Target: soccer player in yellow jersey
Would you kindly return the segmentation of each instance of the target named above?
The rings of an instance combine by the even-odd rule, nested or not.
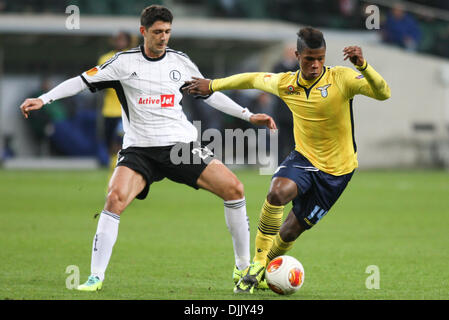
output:
[[[361,94],[379,100],[387,100],[390,96],[390,89],[385,81],[364,58],[360,47],[350,46],[343,49],[344,60],[349,59],[359,72],[347,67],[338,66],[332,67],[325,66],[326,45],[322,32],[309,26],[298,31],[296,56],[300,66],[299,71],[274,74],[270,73],[245,73],[214,80],[196,78],[188,83],[184,90],[192,94],[209,94],[214,91],[234,89],[259,89],[277,95],[287,104],[293,115],[294,126],[295,148],[280,165],[273,176],[268,194],[262,208],[256,238],[256,249],[254,260],[247,273],[235,287],[234,292],[252,292],[255,287],[260,286],[267,263],[277,256],[285,254],[291,247],[300,234],[314,226],[325,216],[344,190],[358,165],[357,158],[357,149],[354,137],[353,102],[354,95]],[[294,206],[281,226],[284,208],[291,200]]]
[[[110,174],[111,176],[117,161],[117,154],[121,147],[123,134],[123,130],[121,124],[122,119],[121,116],[121,105],[114,89],[109,88],[105,90],[102,108],[102,115],[104,120],[103,125],[104,138],[110,158]],[[101,66],[110,59],[117,53],[129,49],[131,46],[131,36],[128,32],[121,31],[112,38],[114,49],[102,55],[98,61],[98,65]]]

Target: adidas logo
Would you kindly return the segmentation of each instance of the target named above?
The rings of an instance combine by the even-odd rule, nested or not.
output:
[[[129,79],[130,79],[137,78],[135,79],[139,78],[136,72],[134,72],[130,75]]]

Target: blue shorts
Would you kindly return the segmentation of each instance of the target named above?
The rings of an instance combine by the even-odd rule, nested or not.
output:
[[[340,196],[346,187],[354,172],[339,176],[335,176],[324,172],[316,168],[301,154],[294,149],[279,166],[272,178],[280,177],[284,177],[293,181],[297,184],[298,194],[296,198],[292,200],[293,206],[292,210],[299,222],[305,229],[309,229],[320,221],[323,216],[327,214],[330,209]]]

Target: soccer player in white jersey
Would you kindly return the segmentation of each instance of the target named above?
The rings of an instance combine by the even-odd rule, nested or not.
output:
[[[236,283],[250,264],[250,237],[243,186],[236,176],[221,162],[196,142],[197,130],[187,119],[182,109],[182,85],[193,76],[203,78],[196,65],[184,54],[167,47],[171,32],[173,16],[167,8],[156,5],[152,5],[142,10],[140,32],[144,39],[144,44],[134,49],[118,53],[108,61],[85,72],[80,76],[65,81],[47,93],[37,98],[26,99],[20,107],[24,117],[28,118],[30,111],[37,110],[55,100],[74,95],[88,88],[93,92],[107,88],[114,88],[122,106],[122,117],[125,134],[122,149],[119,153],[117,165],[109,182],[107,198],[99,219],[96,233],[93,240],[91,263],[91,274],[86,283],[79,286],[77,290],[92,291],[101,290],[107,268],[118,233],[118,229],[121,215],[134,198],[142,199],[146,197],[152,183],[167,178],[173,181],[212,192],[224,200],[225,220],[233,241],[235,263],[233,279]],[[202,98],[211,106],[223,112],[248,121],[256,125],[264,125],[271,129],[277,129],[273,119],[265,114],[253,114],[247,109],[240,106],[223,94],[218,92]],[[169,155],[173,148],[181,146],[183,150],[188,149],[190,162],[174,165]]]

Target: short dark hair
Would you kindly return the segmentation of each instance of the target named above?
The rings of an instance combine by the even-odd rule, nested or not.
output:
[[[297,39],[297,51],[300,52],[307,48],[312,49],[316,49],[326,47],[326,43],[322,32],[312,27],[305,27],[301,28],[297,34],[298,38]]]
[[[147,29],[152,26],[155,22],[160,20],[160,21],[172,23],[173,19],[173,16],[169,9],[160,5],[152,5],[143,9],[140,18],[141,26],[144,26],[146,30]]]

